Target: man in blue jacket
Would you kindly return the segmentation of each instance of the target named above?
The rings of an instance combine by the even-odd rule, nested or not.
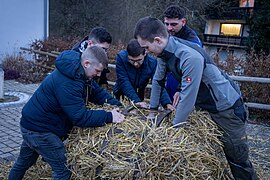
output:
[[[145,89],[151,78],[151,81],[155,72],[157,63],[155,58],[146,53],[144,48],[141,47],[136,39],[133,39],[128,42],[127,49],[119,52],[116,57],[116,73],[117,77],[115,86],[114,87],[114,94],[117,99],[124,95],[125,96],[138,105],[144,107],[148,107],[144,100]],[[165,89],[162,93],[161,99],[161,103],[163,106],[172,110],[174,109],[171,104],[172,104],[167,93]]]
[[[107,103],[120,106],[120,102],[113,98],[94,81],[92,81],[93,78],[100,75],[103,69],[107,67],[108,61],[107,56],[104,50],[97,46],[91,46],[85,50],[82,54],[72,50],[62,52],[57,58],[55,62],[56,69],[48,76],[44,80],[23,109],[20,123],[23,139],[19,156],[11,170],[9,176],[10,180],[22,179],[27,169],[32,166],[40,155],[52,167],[54,179],[69,179],[70,175],[67,164],[67,160],[65,154],[66,152],[62,141],[66,139],[73,126],[84,127],[91,127],[102,126],[108,123],[120,123],[124,120],[124,116],[118,112],[118,108],[113,109],[110,113],[103,110],[89,110],[86,106],[89,99],[91,103],[102,104]]]
[[[186,15],[185,10],[184,8],[177,5],[172,5],[168,6],[164,13],[164,23],[170,35],[176,36],[176,37],[190,41],[202,47],[202,44],[199,38],[196,33],[196,32],[186,25]],[[171,72],[169,72],[167,76],[166,83],[166,89],[170,97],[173,102],[177,101],[176,97],[180,97],[178,96],[177,96],[180,90],[179,86],[180,86],[178,81],[176,80]],[[175,95],[174,97],[175,93],[177,93],[176,96]],[[175,106],[176,106],[174,102],[173,104]]]
[[[103,27],[95,27],[90,31],[89,35],[85,37],[79,42],[74,45],[72,49],[76,51],[81,53],[88,47],[93,46],[93,45],[102,47],[106,52],[109,48],[112,42],[112,37],[110,33]],[[110,72],[108,68],[104,68],[98,80],[98,84],[105,89],[107,89],[107,85],[108,85],[106,74]]]
[[[134,35],[138,40],[139,44],[148,51],[153,53],[159,57],[157,68],[152,83],[152,88],[150,100],[150,108],[155,109],[159,106],[160,94],[164,86],[164,80],[166,77],[167,68],[181,84],[180,100],[177,106],[175,116],[172,123],[176,128],[184,125],[187,119],[189,114],[195,106],[208,111],[214,121],[220,128],[224,132],[221,140],[224,146],[224,151],[233,175],[235,179],[258,179],[251,162],[248,157],[248,148],[246,132],[247,114],[246,109],[241,97],[240,88],[224,73],[215,65],[211,57],[200,47],[194,43],[178,38],[169,35],[165,26],[160,20],[150,17],[145,17],[138,21],[135,28]]]

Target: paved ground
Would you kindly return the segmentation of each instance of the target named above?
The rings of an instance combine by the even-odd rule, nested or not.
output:
[[[16,104],[12,103],[8,104],[7,102],[5,106],[0,106],[0,163],[4,160],[14,160],[17,156],[19,152],[20,145],[22,141],[22,138],[19,127],[19,123],[21,115],[21,111],[24,104],[19,102]],[[4,81],[4,93],[9,92],[19,92],[24,93],[30,97],[37,88],[39,84],[27,84],[27,85],[19,83],[13,80],[8,80],[10,81]]]
[[[22,108],[25,103],[21,103],[4,106],[1,106],[0,102],[0,163],[4,161],[14,161],[18,155],[21,142],[22,142],[22,138],[20,133],[19,124],[21,113]],[[270,168],[270,127],[262,125],[248,124],[247,132],[249,137],[250,141],[249,141],[251,153],[251,159],[254,160],[260,159],[258,166],[260,168],[266,169],[267,172]],[[22,84],[17,82],[13,80],[4,81],[4,92],[19,92],[27,94],[30,97],[37,88],[39,84]],[[269,174],[265,177],[270,179],[270,175]]]

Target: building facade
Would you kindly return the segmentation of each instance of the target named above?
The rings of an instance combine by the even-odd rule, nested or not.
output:
[[[16,54],[20,51],[20,47],[28,47],[34,40],[47,38],[49,34],[48,29],[48,24],[49,0],[1,0],[0,5],[0,64],[5,56],[8,54]]]
[[[220,60],[226,60],[228,55],[232,55],[238,58],[245,58],[245,50],[247,47],[247,42],[249,34],[249,26],[246,22],[246,18],[252,15],[254,5],[254,1],[246,0],[239,0],[239,7],[231,7],[222,13],[223,14],[218,15],[218,13],[213,12],[213,14],[210,13],[207,18],[207,21],[204,34],[204,40],[203,44],[205,49],[208,53],[212,55],[218,53]]]

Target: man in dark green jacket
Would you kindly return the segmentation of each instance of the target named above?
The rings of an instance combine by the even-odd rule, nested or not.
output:
[[[62,141],[67,138],[68,134],[73,126],[84,127],[91,127],[102,126],[108,123],[120,123],[124,120],[124,116],[118,112],[118,107],[110,112],[102,110],[89,110],[86,106],[89,99],[91,103],[102,104],[107,103],[120,106],[122,104],[107,93],[107,92],[97,85],[93,78],[100,75],[103,69],[107,67],[108,61],[105,51],[101,48],[96,46],[88,47],[82,54],[72,50],[62,52],[58,57],[55,62],[56,69],[45,79],[24,107],[22,111],[22,115],[20,123],[23,139],[20,151],[20,155],[11,170],[9,176],[10,180],[22,179],[27,169],[35,163],[39,155],[52,167],[54,179],[69,179],[70,175],[67,164],[67,160],[65,154],[66,152]]]

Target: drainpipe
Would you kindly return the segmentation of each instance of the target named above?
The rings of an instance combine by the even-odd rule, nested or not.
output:
[[[44,40],[48,38],[49,34],[49,0],[44,0]]]

